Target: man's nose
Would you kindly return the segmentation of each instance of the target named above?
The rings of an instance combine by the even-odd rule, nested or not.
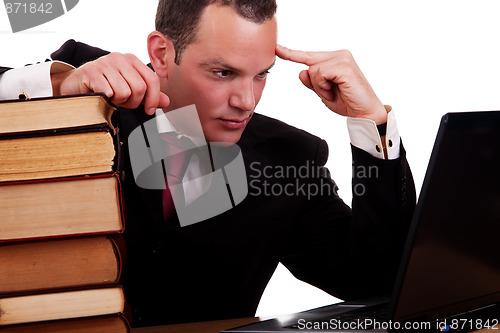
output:
[[[252,111],[255,107],[254,83],[253,80],[242,80],[239,84],[235,85],[234,89],[230,98],[230,105],[243,111]]]

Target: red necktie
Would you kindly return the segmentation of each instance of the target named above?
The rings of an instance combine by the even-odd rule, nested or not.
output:
[[[164,160],[165,170],[166,189],[162,192],[163,204],[164,220],[166,221],[175,215],[175,207],[173,199],[173,194],[178,198],[183,197],[183,193],[172,193],[170,186],[181,184],[191,156],[190,150],[194,147],[193,143],[186,137],[178,137],[176,133],[172,132],[167,133],[161,133],[160,138],[166,142],[165,149],[168,157]]]

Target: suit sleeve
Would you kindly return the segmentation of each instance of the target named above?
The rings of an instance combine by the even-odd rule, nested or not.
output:
[[[72,40],[68,40],[55,52],[51,54],[52,62],[48,59],[44,62],[15,69],[9,72],[12,68],[6,67],[0,67],[0,99],[16,99],[21,93],[25,94],[30,98],[52,96],[52,88],[50,80],[50,73],[56,73],[80,66],[86,62],[94,60],[110,52]]]
[[[405,155],[405,148],[401,145],[399,158],[392,160],[379,159],[360,149],[352,146],[353,163],[353,176],[352,187],[353,193],[352,210],[335,194],[316,196],[309,201],[299,222],[289,236],[290,241],[281,261],[296,277],[344,300],[348,300],[378,295],[388,295],[392,290],[408,228],[416,200],[413,179]],[[326,143],[321,141],[316,156],[317,163],[325,164],[328,153]],[[322,179],[310,179],[309,182],[321,182],[316,186],[336,186],[327,171]]]
[[[90,46],[84,43],[78,42],[72,39],[70,39],[63,44],[59,49],[51,54],[51,58],[54,60],[58,60],[70,64],[75,67],[79,67],[85,63],[95,60],[110,53],[110,52],[101,49],[96,47]]]

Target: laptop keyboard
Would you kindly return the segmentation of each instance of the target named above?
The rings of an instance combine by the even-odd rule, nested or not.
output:
[[[378,305],[366,307],[332,315],[322,318],[316,318],[313,322],[327,322],[333,319],[339,322],[347,323],[352,322],[363,321],[366,319],[372,319],[381,322],[387,319],[387,310],[388,304],[380,304]],[[299,324],[297,323],[286,327],[291,328],[299,329]],[[368,330],[370,327],[367,327]]]

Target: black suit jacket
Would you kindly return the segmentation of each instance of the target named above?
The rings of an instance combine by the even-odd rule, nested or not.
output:
[[[391,292],[409,222],[415,203],[415,192],[412,177],[402,147],[400,159],[394,160],[380,160],[359,149],[352,147],[354,170],[364,170],[368,173],[356,172],[352,181],[360,195],[353,195],[352,210],[337,195],[334,182],[327,172],[306,172],[296,175],[279,173],[279,170],[322,170],[328,156],[328,147],[324,140],[274,119],[255,113],[238,143],[245,162],[250,193],[242,203],[231,210],[208,220],[186,227],[180,227],[175,218],[165,222],[162,215],[161,191],[141,189],[135,185],[128,157],[127,138],[130,132],[151,118],[140,108],[136,110],[120,109],[113,115],[124,142],[124,190],[127,213],[125,237],[127,242],[127,265],[122,278],[127,300],[133,311],[133,326],[139,326],[253,316],[263,292],[278,263],[282,262],[296,277],[343,299],[350,299]],[[78,66],[108,52],[69,40],[51,57]],[[279,192],[286,188],[288,193]]]

